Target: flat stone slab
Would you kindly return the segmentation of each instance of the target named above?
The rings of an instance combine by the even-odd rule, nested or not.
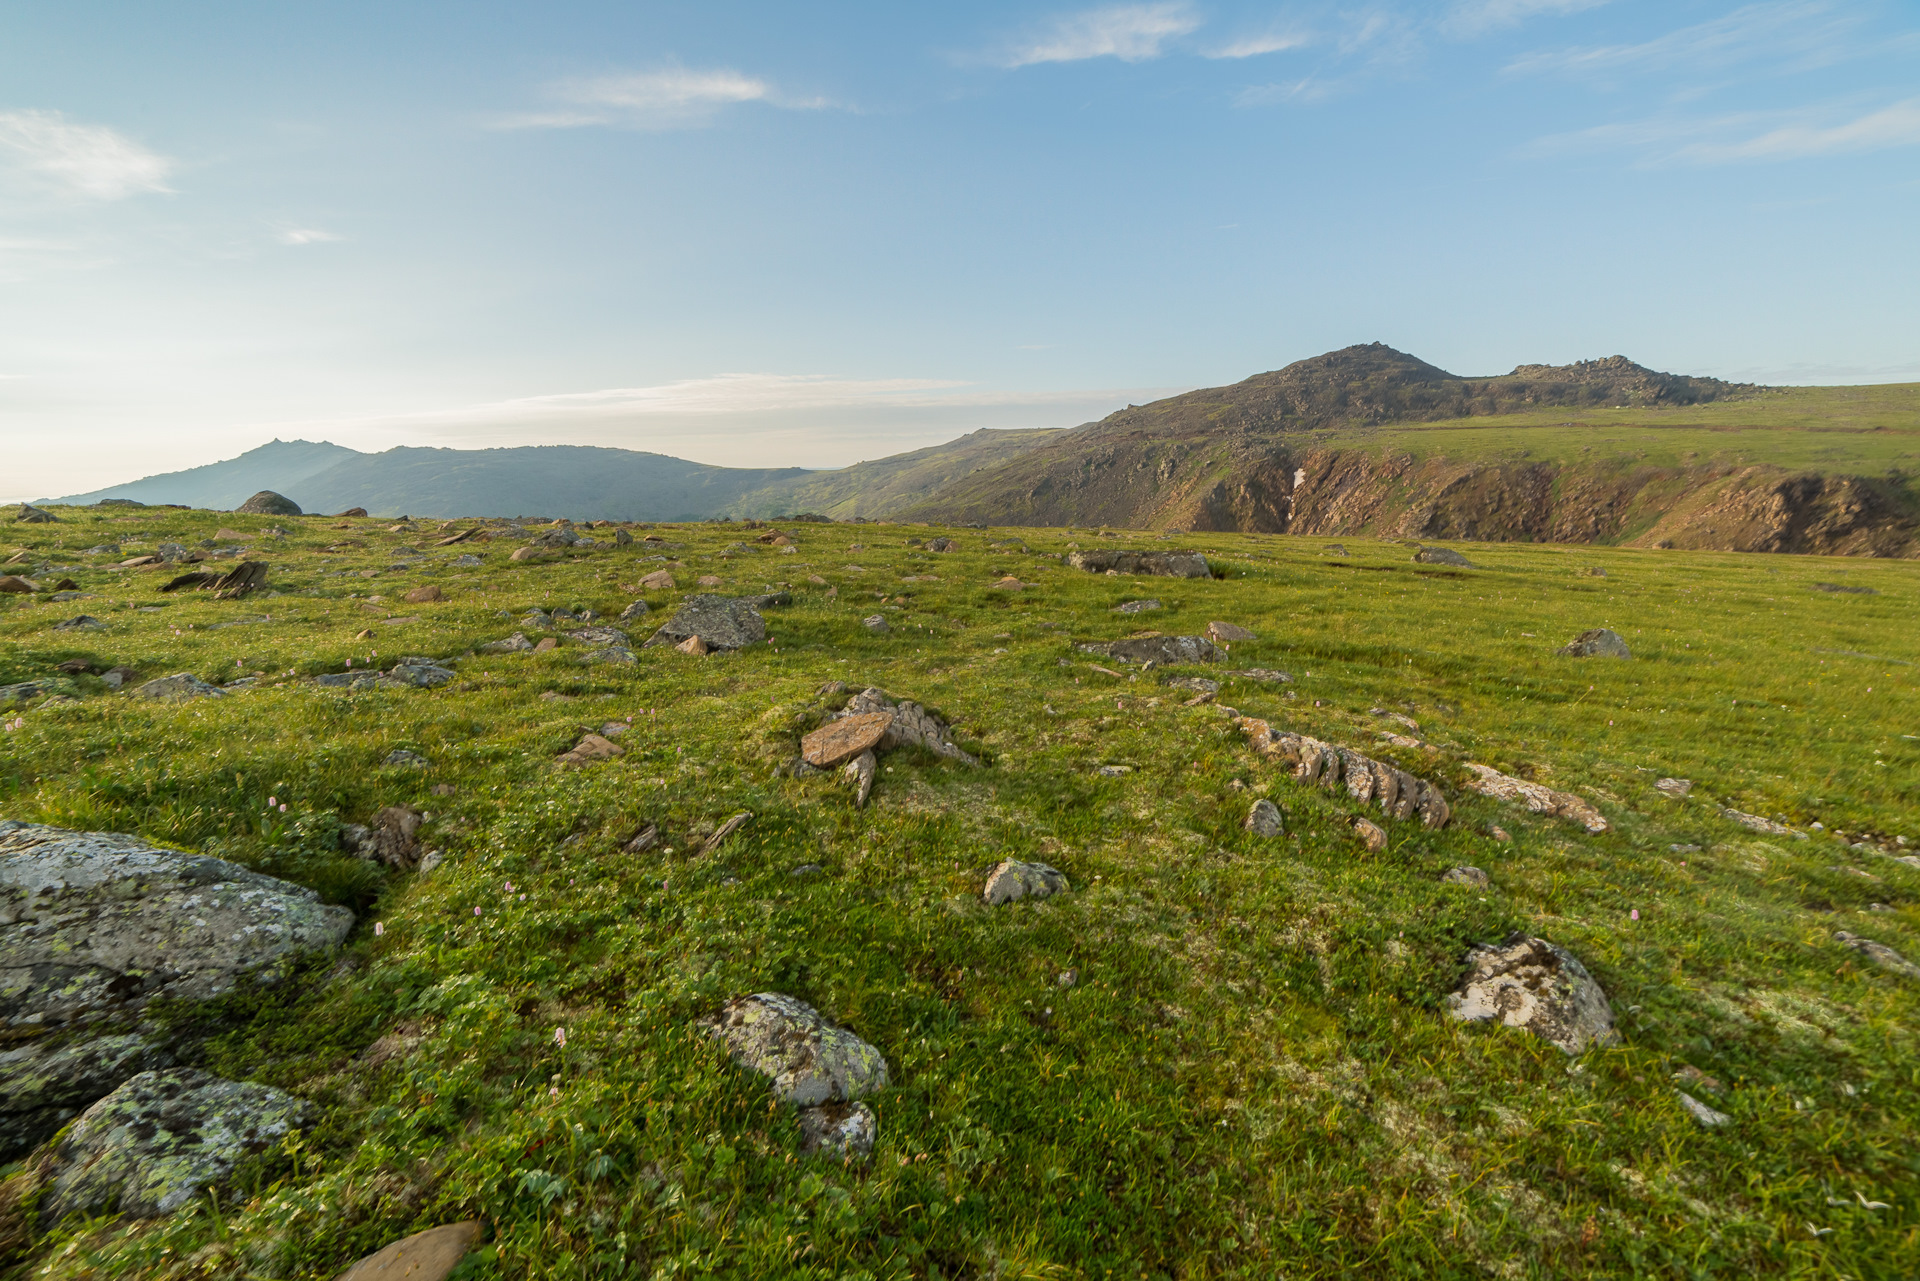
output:
[[[1210,578],[1211,570],[1201,553],[1164,552],[1112,549],[1071,552],[1067,559],[1068,566],[1088,572],[1188,578]]]
[[[1555,790],[1533,782],[1512,777],[1484,765],[1469,763],[1465,767],[1474,776],[1465,784],[1468,790],[1491,797],[1521,804],[1531,811],[1577,822],[1590,832],[1598,833],[1610,830],[1610,823],[1589,802],[1572,793]]]
[[[713,595],[689,596],[671,619],[660,627],[646,643],[646,647],[680,644],[695,636],[700,638],[708,650],[734,650],[765,641],[766,624],[751,600]]]
[[[1161,665],[1215,662],[1220,655],[1211,640],[1198,636],[1157,636],[1132,638],[1105,643],[1082,643],[1076,647],[1083,652],[1101,654],[1120,661],[1141,663],[1152,662]]]
[[[818,768],[828,768],[878,746],[895,720],[893,711],[879,711],[838,718],[808,734],[802,741],[802,754],[807,763]]]
[[[337,1281],[443,1281],[484,1236],[484,1225],[477,1219],[435,1227],[403,1238],[360,1260],[341,1274]]]

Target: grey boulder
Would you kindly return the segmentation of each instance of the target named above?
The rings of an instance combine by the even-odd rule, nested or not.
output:
[[[520,632],[516,632],[504,639],[484,644],[479,647],[480,652],[490,654],[506,654],[530,652],[535,645]]]
[[[1257,837],[1270,838],[1284,834],[1284,821],[1280,809],[1270,800],[1262,798],[1254,802],[1245,821],[1245,829]]]
[[[303,514],[301,508],[291,500],[273,491],[263,490],[258,492],[233,511],[237,513],[283,516],[298,516]]]
[[[1467,955],[1468,972],[1457,989],[1447,997],[1448,1012],[1456,1019],[1472,1022],[1495,1021],[1534,1032],[1570,1055],[1577,1055],[1593,1044],[1612,1045],[1619,1041],[1610,1004],[1602,988],[1574,956],[1556,944],[1536,937],[1514,936],[1499,944],[1475,946]]]
[[[455,679],[455,672],[437,664],[425,661],[413,661],[396,664],[387,674],[389,681],[376,683],[396,683],[417,688],[434,688],[448,683]]]
[[[1585,631],[1557,652],[1563,656],[1586,657],[1612,657],[1625,659],[1632,657],[1629,648],[1622,637],[1611,629],[1599,628]]]
[[[135,1034],[118,1034],[53,1046],[44,1041],[32,1041],[0,1052],[0,1162],[16,1159],[52,1135],[79,1111],[139,1072],[172,1065],[172,1056]]]
[[[1049,865],[1008,859],[1003,861],[990,871],[983,889],[983,899],[991,907],[1025,898],[1041,900],[1071,889],[1067,877],[1057,869]]]
[[[170,1214],[224,1183],[242,1159],[267,1151],[307,1118],[311,1108],[304,1101],[269,1086],[228,1081],[194,1069],[140,1072],[86,1110],[57,1144],[43,1170],[47,1190],[39,1211],[43,1222],[53,1222],[73,1212],[93,1215],[116,1212],[137,1219]]]
[[[1089,572],[1189,578],[1210,578],[1211,571],[1204,557],[1198,553],[1158,552],[1114,549],[1098,549],[1091,551],[1077,551],[1068,555],[1067,562],[1070,567]]]
[[[679,645],[694,636],[699,636],[709,650],[735,650],[764,641],[766,637],[765,621],[750,600],[705,594],[689,596],[671,619],[660,627],[644,646]]]
[[[1444,565],[1469,568],[1475,567],[1463,555],[1450,549],[1441,547],[1421,547],[1414,555],[1413,560],[1419,563]]]
[[[828,1022],[814,1007],[789,995],[767,992],[736,999],[701,1023],[710,1036],[724,1044],[735,1063],[768,1079],[777,1098],[800,1107],[853,1102],[890,1084],[889,1068],[881,1052],[855,1034]]]
[[[1121,640],[1108,643],[1083,643],[1078,646],[1079,651],[1103,655],[1122,662],[1153,663],[1160,665],[1214,662],[1219,656],[1214,644],[1205,637],[1189,636],[1157,636]]]
[[[334,948],[346,937],[354,918],[347,908],[322,904],[314,891],[215,858],[163,849],[132,836],[11,823],[0,824],[0,1020],[13,1030],[41,1029],[137,1012],[156,996],[203,1000],[232,990],[245,976],[271,982],[296,954]]]
[[[180,702],[202,697],[221,696],[224,691],[188,673],[178,673],[173,675],[149,681],[135,688],[132,692],[135,697],[166,702]]]

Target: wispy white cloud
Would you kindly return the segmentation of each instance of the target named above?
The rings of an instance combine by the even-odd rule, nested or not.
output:
[[[25,110],[0,113],[0,163],[29,179],[67,195],[97,200],[116,200],[142,192],[167,192],[165,180],[174,163],[108,127],[70,123],[59,111]]]
[[[1314,41],[1311,35],[1295,31],[1279,32],[1275,31],[1241,38],[1221,47],[1206,52],[1204,56],[1214,59],[1242,59],[1305,47]]]
[[[1202,20],[1189,3],[1174,2],[1106,6],[1063,16],[1013,48],[1001,60],[1001,65],[1011,68],[1112,57],[1131,63],[1160,57],[1169,42],[1198,30]]]
[[[277,237],[280,243],[289,246],[303,246],[320,243],[337,242],[344,239],[343,235],[316,228],[292,228],[282,231]]]
[[[1611,0],[1461,0],[1443,19],[1441,25],[1451,34],[1468,37],[1476,36],[1494,30],[1516,26],[1536,17],[1549,16],[1563,16],[1599,7]]]
[[[1510,63],[1507,70],[1516,74],[1553,74],[1604,77],[1681,70],[1692,72],[1721,69],[1749,61],[1776,58],[1802,66],[1829,64],[1853,53],[1848,39],[1866,18],[1859,12],[1836,12],[1833,3],[1786,0],[1782,2],[1748,5],[1716,19],[1682,28],[1645,42],[1533,52]]]
[[[569,80],[552,87],[552,96],[567,105],[560,109],[507,116],[496,123],[503,128],[566,128],[609,125],[649,129],[685,128],[706,124],[727,107],[758,103],[787,110],[813,110],[834,105],[825,98],[799,98],[779,92],[769,81],[730,69],[670,69]]]
[[[1670,117],[1607,125],[1543,138],[1523,149],[1523,156],[1536,157],[1609,150],[1638,150],[1648,164],[1715,164],[1796,160],[1823,156],[1861,153],[1920,145],[1920,96],[1844,119],[1835,107],[1809,108],[1794,112],[1741,113],[1700,118]]]

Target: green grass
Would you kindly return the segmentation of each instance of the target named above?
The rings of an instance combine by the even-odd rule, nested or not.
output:
[[[577,646],[538,657],[467,658],[442,690],[342,694],[287,677],[416,654],[455,655],[511,632],[529,605],[623,608],[643,572],[639,548],[522,566],[488,543],[484,568],[386,568],[432,536],[306,519],[269,550],[277,596],[233,602],[157,597],[151,571],[73,570],[94,600],[0,599],[0,682],[42,676],[66,657],[136,664],[143,674],[268,672],[253,691],[174,707],[144,706],[75,677],[76,700],[9,712],[0,750],[3,816],[141,834],[301,879],[362,910],[347,972],[316,962],[294,983],[166,1017],[210,1030],[205,1066],[315,1098],[327,1118],[223,1199],[159,1222],[51,1225],[22,1277],[324,1277],[404,1231],[479,1214],[494,1232],[472,1275],[495,1277],[1905,1277],[1920,1272],[1916,987],[1830,942],[1844,927],[1920,958],[1920,871],[1817,831],[1808,842],[1759,837],[1718,817],[1718,804],[1884,840],[1920,840],[1920,721],[1912,631],[1920,573],[1911,563],[1512,545],[1465,547],[1477,570],[1413,565],[1408,547],[1374,542],[1205,534],[1163,544],[1208,550],[1226,577],[1200,581],[1091,577],[960,528],[957,554],[905,547],[925,527],[801,526],[798,554],[718,552],[750,535],[727,525],[660,529],[686,567],[742,592],[791,581],[795,605],[768,612],[773,645],[705,660],[649,649],[635,668],[579,667]],[[1068,645],[1148,627],[1191,635],[1215,618],[1257,631],[1223,666],[1283,668],[1291,687],[1226,678],[1218,703],[1392,759],[1446,786],[1457,816],[1441,833],[1393,822],[1389,849],[1372,856],[1346,834],[1344,797],[1303,788],[1252,753],[1225,713],[1144,678],[1115,681]],[[893,1069],[866,1167],[799,1159],[793,1118],[692,1028],[729,996],[770,988],[797,994],[880,1047]],[[1544,934],[1577,954],[1609,990],[1625,1042],[1574,1062],[1525,1033],[1458,1026],[1441,1009],[1468,946],[1514,929]],[[832,681],[874,684],[942,710],[986,770],[893,752],[865,812],[837,781],[777,777]],[[421,805],[446,863],[429,876],[372,877],[330,848],[333,829],[392,802]],[[1597,837],[1459,791],[1466,760],[1526,773],[1595,800],[1615,826]],[[197,538],[269,520],[166,511],[14,529],[21,546]],[[1074,892],[1040,905],[980,906],[984,869],[1010,855],[1061,866]],[[1671,1073],[1689,1063],[1722,1079],[1732,1127],[1702,1131],[1673,1100]],[[551,763],[585,729],[632,716],[625,757],[576,771]],[[1560,659],[1552,650],[1594,625],[1622,632],[1633,661]],[[1375,706],[1414,716],[1433,752],[1378,745]],[[747,808],[757,817],[719,853],[693,859],[697,828]],[[1282,806],[1290,835],[1260,843],[1239,826],[1255,795]],[[1082,531],[1022,530],[1035,554],[1098,541]],[[1492,874],[1486,894],[1437,883],[1460,862]],[[633,856],[621,844],[652,820],[672,847]],[[105,634],[48,630],[81,609],[110,623]],[[395,746],[430,756],[428,772],[382,768]],[[445,604],[393,604],[421,582],[443,586]],[[1168,608],[1128,620],[1109,608],[1141,595]],[[1667,774],[1695,780],[1685,802],[1652,789]],[[1006,572],[1036,585],[1018,594],[988,588]],[[858,620],[880,610],[894,630],[871,637]],[[680,593],[646,593],[662,618]]]

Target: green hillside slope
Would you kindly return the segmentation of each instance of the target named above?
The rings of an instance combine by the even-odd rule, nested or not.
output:
[[[1041,446],[1061,433],[1059,429],[1008,430],[982,429],[945,444],[899,454],[837,470],[816,472],[778,482],[735,501],[733,512],[743,516],[774,516],[803,512],[820,513],[839,520],[884,517],[926,499],[970,475]]]

